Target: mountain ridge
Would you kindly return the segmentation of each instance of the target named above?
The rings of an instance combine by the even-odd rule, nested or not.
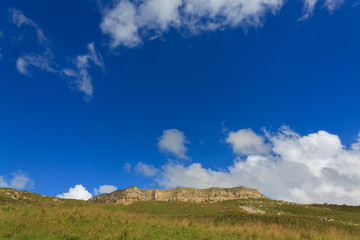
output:
[[[254,199],[263,198],[267,198],[262,194],[258,190],[244,187],[224,188],[219,188],[215,187],[203,189],[180,187],[162,190],[154,188],[150,189],[141,189],[135,186],[131,186],[131,187],[115,191],[111,193],[103,194],[94,197],[88,200],[92,202],[103,203],[123,204],[127,205],[139,201],[179,201],[183,202],[206,203],[214,203],[229,200],[241,199],[256,198]]]

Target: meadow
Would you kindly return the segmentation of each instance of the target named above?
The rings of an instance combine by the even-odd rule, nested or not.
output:
[[[232,200],[219,203],[207,204],[201,204],[182,202],[138,202],[128,205],[102,204],[77,200],[68,200],[0,187],[0,239],[66,239],[70,240],[81,239],[290,239],[360,239],[360,206],[354,206],[322,204],[303,205],[267,199],[250,199]]]

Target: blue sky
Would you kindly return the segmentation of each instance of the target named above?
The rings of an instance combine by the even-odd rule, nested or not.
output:
[[[360,119],[358,91],[360,87],[360,6],[358,1],[329,0],[325,1],[239,0],[205,0],[84,1],[4,0],[0,5],[0,186],[7,186],[55,196],[86,199],[93,195],[131,186],[167,188],[179,186],[204,188],[214,186],[225,187],[244,186],[258,189],[269,197],[299,202],[328,202],[360,204],[360,145],[359,141]]]

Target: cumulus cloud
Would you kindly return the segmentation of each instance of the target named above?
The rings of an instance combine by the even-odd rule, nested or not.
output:
[[[73,77],[76,79],[74,83],[75,83],[77,89],[82,92],[86,95],[87,99],[91,98],[93,94],[93,90],[92,79],[88,69],[89,69],[92,64],[101,68],[104,69],[104,65],[103,60],[101,55],[95,48],[94,43],[87,44],[88,53],[84,55],[80,55],[75,58],[74,63],[76,68],[74,69],[67,68],[62,70],[63,74],[69,77]]]
[[[68,192],[61,194],[57,195],[57,197],[61,198],[70,199],[85,200],[85,201],[91,198],[92,196],[92,194],[86,190],[86,189],[83,185],[79,184],[74,187],[75,188],[70,188]]]
[[[97,195],[106,193],[110,193],[116,191],[117,189],[117,187],[112,185],[102,185],[98,188],[95,188],[94,190],[94,194]]]
[[[102,23],[100,27],[103,33],[111,35],[113,39],[112,46],[125,45],[123,46],[132,47],[137,46],[141,41],[138,32],[138,28],[135,21],[136,10],[136,6],[128,1],[120,1],[118,5],[113,9],[108,11],[104,18]]]
[[[142,162],[139,162],[134,168],[135,171],[148,177],[152,177],[156,176],[159,172],[159,169],[158,169],[152,165],[149,165]]]
[[[239,130],[236,132],[230,132],[226,140],[227,143],[231,144],[232,147],[234,152],[241,155],[241,154],[245,155],[254,154],[264,154],[269,152],[271,148],[264,143],[264,139],[263,137],[256,134],[250,129],[241,129],[243,130]]]
[[[357,142],[352,144],[351,147],[352,149],[356,151],[360,151],[360,132],[358,135]]]
[[[159,138],[158,145],[159,150],[166,153],[170,153],[175,155],[177,157],[184,159],[189,159],[186,155],[187,149],[185,145],[188,142],[183,132],[176,129],[168,129],[170,130],[165,130],[163,131],[163,135]]]
[[[139,3],[132,2],[128,0],[120,0],[114,8],[106,10],[100,27],[103,33],[108,34],[112,37],[112,46],[115,47],[121,45],[128,47],[135,47],[142,43],[142,39],[148,36],[160,35],[171,27],[188,31],[194,34],[204,31],[215,30],[221,28],[254,25],[261,25],[260,20],[266,12],[276,13],[280,9],[283,4],[283,0],[256,0],[252,1],[240,0],[167,0],[157,0],[139,1]]]
[[[23,171],[18,171],[13,173],[12,172],[12,177],[10,181],[7,181],[5,177],[4,176],[0,176],[0,187],[8,187],[16,189],[32,189],[34,186],[34,181],[30,178],[29,178],[27,174],[22,172]]]
[[[135,47],[141,44],[144,39],[153,39],[172,28],[192,34],[198,34],[205,31],[214,31],[219,29],[240,27],[245,28],[262,25],[264,17],[268,14],[276,15],[285,4],[286,0],[188,0],[142,0],[138,1],[118,0],[115,5],[104,11],[103,18],[100,28],[103,33],[110,35],[112,41],[110,46],[115,47],[121,45],[127,47]],[[319,0],[304,0],[304,19],[311,16]],[[343,4],[344,0],[325,0],[323,2],[325,7],[331,12]]]
[[[168,188],[180,186],[201,188],[214,187],[227,187],[244,186],[258,189],[267,196],[276,199],[280,199],[302,203],[331,203],[360,205],[360,137],[349,147],[345,147],[338,136],[324,131],[320,131],[303,136],[298,134],[287,127],[282,127],[278,132],[274,133],[265,132],[264,136],[256,135],[250,128],[228,133],[228,143],[233,147],[236,157],[232,165],[223,170],[217,170],[205,168],[199,163],[188,164],[188,165],[171,162],[163,166],[159,177],[155,178],[159,185]],[[242,142],[248,137],[252,143],[250,147]],[[261,146],[259,151],[255,146]]]

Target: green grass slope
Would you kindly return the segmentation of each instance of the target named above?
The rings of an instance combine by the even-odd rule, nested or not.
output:
[[[211,204],[201,204],[181,202],[159,202],[155,201],[139,202],[128,205],[101,204],[83,201],[60,199],[28,192],[4,188],[0,188],[0,239],[159,239],[360,239],[360,207],[340,205],[303,205],[266,199],[248,199],[234,200]]]

